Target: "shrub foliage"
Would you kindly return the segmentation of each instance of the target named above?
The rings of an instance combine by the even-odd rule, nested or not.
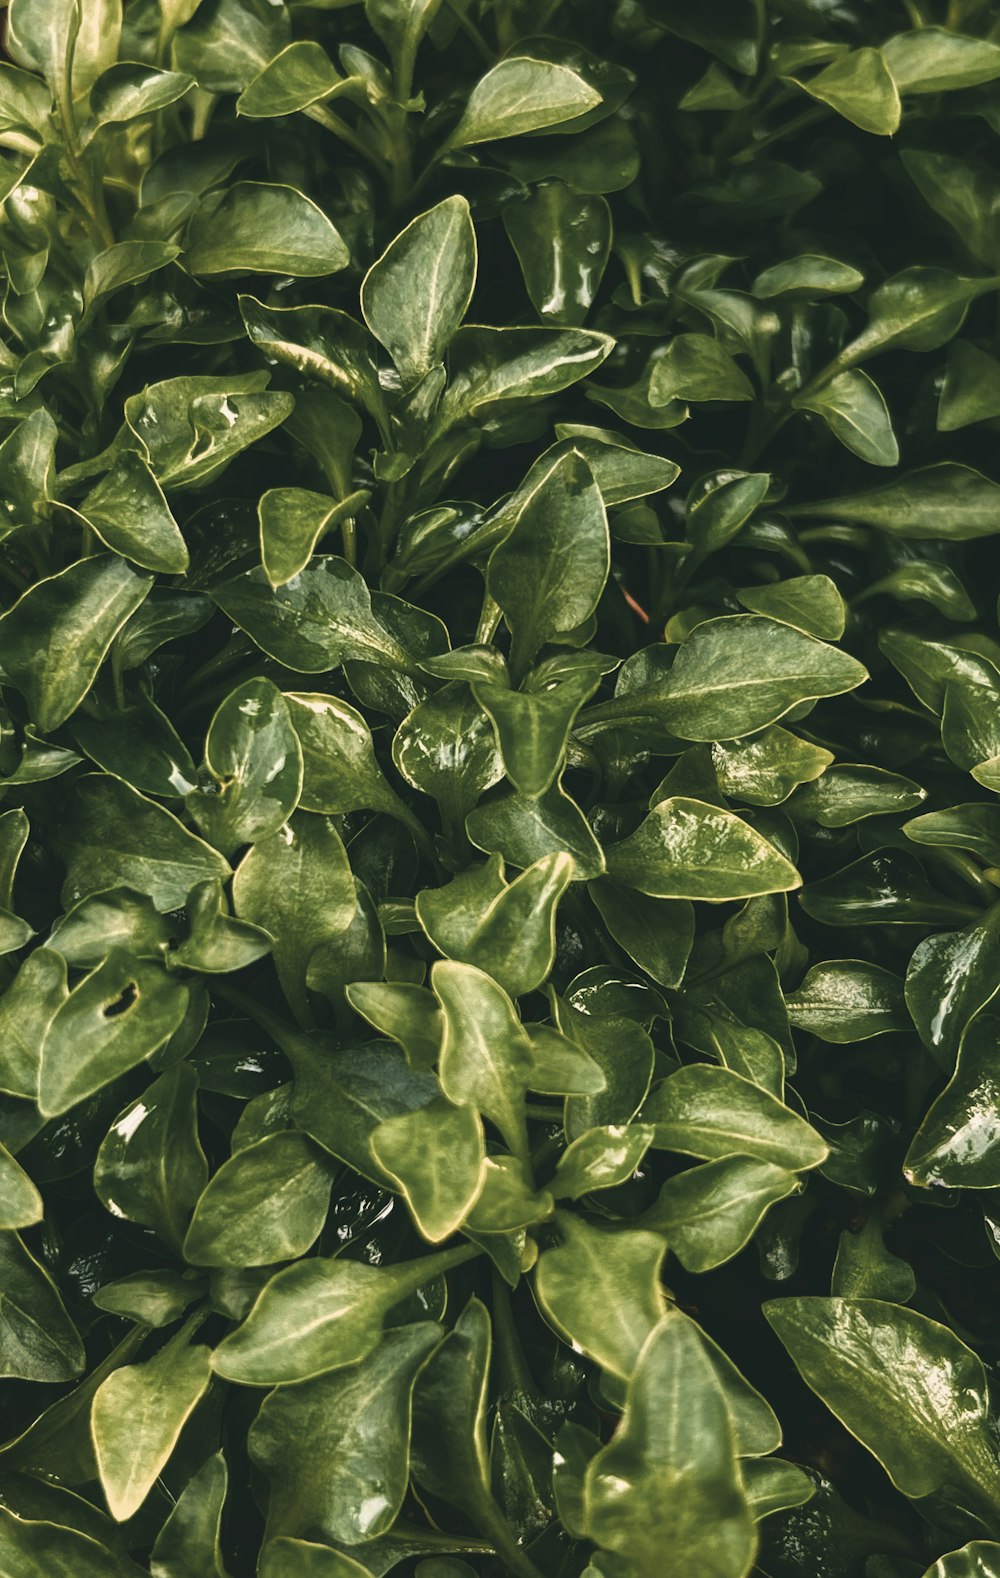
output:
[[[344,1578],[515,1574],[515,1578],[995,1578],[1000,1571],[999,1425],[991,1404],[999,1246],[1000,646],[995,625],[1000,254],[1000,23],[986,0],[130,0],[10,0],[0,81],[0,579],[0,970],[0,1568],[20,1578]]]

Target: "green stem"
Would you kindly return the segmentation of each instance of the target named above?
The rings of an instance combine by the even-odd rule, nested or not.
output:
[[[493,1316],[497,1358],[510,1383],[506,1388],[507,1394],[516,1402],[522,1397],[533,1399],[538,1397],[538,1388],[528,1366],[520,1340],[510,1303],[510,1289],[494,1266],[492,1274],[493,1288]]]
[[[315,104],[307,108],[304,113],[346,144],[375,169],[386,182],[391,185],[392,171],[386,161],[339,116],[327,109],[324,104]]]
[[[761,152],[790,136],[794,135],[832,112],[825,106],[813,105],[778,128],[732,156],[730,163],[737,166],[753,162]]]
[[[542,1573],[519,1544],[494,1499],[485,1492],[474,1510],[474,1520],[482,1532],[493,1544],[497,1553],[515,1578],[545,1578]]]
[[[500,623],[502,616],[502,611],[499,605],[488,592],[485,591],[474,643],[487,645],[491,643]]]

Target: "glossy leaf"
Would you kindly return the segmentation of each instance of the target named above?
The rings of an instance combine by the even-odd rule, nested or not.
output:
[[[807,1297],[772,1301],[764,1311],[807,1383],[882,1463],[893,1482],[909,1497],[927,1496],[946,1482],[988,1505],[997,1495],[997,1463],[990,1441],[986,1410],[985,1375],[980,1360],[950,1331],[918,1312],[875,1300]]]
[[[57,727],[76,710],[91,686],[115,636],[148,593],[153,579],[136,574],[119,557],[99,555],[81,560],[48,579],[37,582],[0,620],[0,662],[5,682],[21,689],[41,730],[48,731]]]
[[[209,727],[205,747],[205,783],[188,795],[186,803],[210,842],[229,856],[243,845],[266,839],[283,827],[297,805],[302,785],[302,752],[284,698],[270,680],[251,680],[230,694],[216,712]]]
[[[623,1421],[615,1437],[587,1465],[583,1509],[589,1535],[602,1547],[617,1553],[641,1570],[652,1571],[659,1561],[704,1572],[707,1578],[743,1578],[752,1565],[757,1540],[735,1457],[731,1423],[724,1396],[693,1327],[668,1314],[650,1334],[628,1387]]]
[[[249,273],[277,273],[301,276],[322,276],[346,267],[350,255],[339,233],[319,207],[294,187],[243,181],[231,187],[220,202],[198,210],[191,223],[185,253],[185,266],[196,275],[241,275]]]
[[[607,522],[601,494],[585,461],[571,452],[556,466],[520,516],[514,529],[492,554],[487,577],[488,591],[503,611],[512,634],[511,663],[514,674],[522,674],[543,645],[571,633],[593,614],[608,576],[609,546]]]
[[[791,863],[750,825],[728,811],[678,795],[659,802],[633,835],[607,850],[608,874],[621,884],[660,899],[698,899],[713,902],[783,891],[797,887],[802,879]]]
[[[730,1070],[698,1064],[680,1068],[655,1089],[643,1108],[642,1120],[655,1126],[654,1144],[663,1148],[710,1159],[744,1155],[796,1172],[821,1165],[829,1151],[821,1136],[801,1117],[752,1082]]]
[[[309,1258],[295,1263],[268,1281],[243,1324],[214,1350],[211,1363],[216,1374],[245,1385],[271,1386],[305,1380],[355,1364],[376,1349],[381,1339],[383,1322],[391,1309],[453,1264],[470,1257],[470,1251],[459,1248],[380,1270],[348,1259]]]
[[[180,1061],[163,1074],[118,1116],[98,1151],[94,1176],[96,1193],[111,1214],[154,1228],[167,1243],[179,1247],[191,1212],[207,1181],[207,1164],[197,1136],[197,1075],[189,1063]]]
[[[791,1024],[827,1042],[849,1044],[889,1032],[910,1029],[910,1023],[900,979],[881,966],[854,960],[826,961],[810,968],[798,989],[786,997]]]
[[[356,890],[344,846],[329,818],[302,816],[255,844],[240,864],[232,888],[237,915],[266,930],[273,939],[272,952],[283,992],[298,1017],[307,1024],[311,1017],[305,978],[310,960],[321,943],[344,932],[353,919],[357,905]]]
[[[532,132],[575,118],[600,103],[600,95],[574,72],[553,62],[515,55],[493,67],[474,87],[459,123],[449,139],[451,147],[459,147]]]
[[[476,274],[476,241],[467,203],[459,197],[449,198],[410,222],[366,275],[360,295],[367,326],[390,354],[406,386],[415,383],[440,362],[470,303]]]
[[[173,1451],[183,1425],[207,1389],[210,1379],[209,1350],[202,1346],[187,1346],[178,1338],[142,1365],[125,1366],[112,1372],[93,1397],[91,1426],[102,1487],[112,1514],[119,1522],[128,1519],[142,1505]]]
[[[658,1234],[637,1230],[610,1233],[567,1214],[556,1219],[561,1242],[541,1255],[535,1272],[534,1287],[540,1307],[557,1332],[615,1376],[626,1379],[633,1374],[643,1345],[665,1310],[659,1277],[665,1246]],[[587,1287],[587,1297],[581,1298],[580,1287]]]
[[[271,1482],[268,1531],[279,1536],[316,1528],[326,1537],[354,1546],[388,1530],[404,1499],[409,1465],[410,1399],[416,1377],[440,1340],[440,1329],[429,1321],[388,1332],[376,1352],[353,1368],[293,1387],[279,1387],[265,1400],[249,1437],[252,1459]]]
[[[0,1329],[0,1374],[24,1381],[63,1382],[71,1380],[85,1368],[85,1356],[81,1340],[50,1277],[25,1247],[16,1232],[5,1231],[0,1234],[0,1266],[3,1272],[3,1323]]]
[[[38,1075],[38,1105],[44,1116],[58,1116],[156,1052],[179,1027],[188,1007],[188,989],[156,963],[132,960],[126,953],[112,949],[106,960],[79,982],[59,1008],[50,1023],[42,1051]]]
[[[851,691],[868,677],[861,664],[844,652],[790,627],[751,613],[699,624],[680,649],[657,699],[665,725],[684,739],[725,741],[749,734],[778,720],[804,701]],[[755,674],[756,659],[767,654],[763,667]]]
[[[540,184],[522,203],[504,210],[504,223],[522,270],[526,289],[541,320],[561,325],[583,323],[594,299],[608,261],[612,235],[611,214],[603,197],[580,193],[562,181],[555,180]]]
[[[643,1225],[663,1233],[672,1250],[688,1271],[701,1273],[712,1269],[733,1257],[745,1246],[772,1205],[800,1190],[799,1178],[785,1167],[748,1156],[723,1156],[669,1178]]]
[[[502,863],[494,857],[480,873],[468,872],[441,890],[426,889],[418,896],[417,917],[432,942],[444,956],[482,969],[515,998],[538,987],[548,976],[555,956],[557,904],[574,876],[572,858],[564,853],[543,857],[508,885],[502,881]]]
[[[320,1233],[328,1210],[331,1175],[323,1157],[306,1137],[291,1130],[272,1134],[237,1152],[216,1172],[198,1200],[184,1242],[184,1256],[191,1265],[230,1266],[269,1265],[305,1254]]]

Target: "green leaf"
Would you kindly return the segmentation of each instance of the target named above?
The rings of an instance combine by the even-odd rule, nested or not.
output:
[[[66,1383],[79,1375],[85,1368],[85,1354],[80,1338],[49,1275],[28,1251],[15,1232],[0,1232],[0,1268],[3,1274],[2,1322],[0,1326],[0,1375],[26,1381]]]
[[[309,563],[319,541],[344,519],[353,516],[368,495],[358,492],[339,502],[326,495],[299,488],[269,488],[260,499],[258,509],[263,567],[269,583],[275,589],[293,580]]]
[[[993,419],[1000,415],[1000,362],[968,340],[954,339],[949,346],[945,373],[938,410],[937,425],[939,432],[955,431],[976,422]]]
[[[249,338],[265,355],[354,399],[387,429],[383,398],[374,357],[375,346],[366,329],[346,313],[323,306],[271,308],[249,295],[241,295],[238,301]]]
[[[856,960],[835,960],[818,963],[809,970],[797,991],[786,994],[790,1022],[797,1028],[808,1031],[825,1042],[850,1045],[888,1032],[909,1030],[911,1025],[899,978],[881,966]]]
[[[187,1346],[182,1334],[145,1363],[118,1368],[99,1386],[92,1403],[91,1426],[101,1483],[112,1516],[120,1522],[131,1517],[145,1501],[173,1452],[182,1428],[206,1391],[211,1377],[208,1348]]]
[[[658,714],[668,728],[685,739],[713,741],[735,739],[771,724],[805,701],[855,690],[867,677],[867,670],[853,657],[794,628],[754,614],[708,620],[698,625],[681,647],[668,676],[654,691]]]
[[[666,988],[677,988],[681,983],[694,938],[695,921],[693,907],[688,901],[650,897],[610,878],[600,878],[589,886],[590,894],[610,935],[653,980]]]
[[[49,513],[53,481],[57,427],[50,414],[42,407],[24,418],[0,444],[0,465],[3,469],[5,492],[5,520],[2,530],[2,536],[19,527],[32,525]]]
[[[44,1520],[24,1519],[5,1507],[0,1509],[0,1558],[10,1570],[28,1578],[37,1578],[60,1570],[73,1573],[75,1578],[141,1578],[142,1570],[123,1555],[85,1533],[71,1527]]]
[[[260,1578],[373,1578],[370,1570],[351,1557],[329,1546],[282,1536],[267,1543],[262,1550],[259,1568]]]
[[[728,796],[747,801],[754,805],[776,805],[785,800],[797,785],[817,780],[833,760],[833,754],[824,748],[801,739],[784,728],[770,726],[751,738],[727,742],[717,742],[712,745],[712,763],[720,789]]]
[[[924,814],[904,823],[903,832],[916,843],[934,847],[957,848],[971,850],[993,866],[1000,864],[1000,806],[975,802]]]
[[[136,961],[121,950],[115,949],[74,988],[52,1018],[42,1051],[38,1080],[38,1106],[46,1117],[59,1116],[153,1054],[180,1026],[188,1007],[188,989],[158,963]]]
[[[110,66],[96,81],[91,91],[90,110],[98,127],[129,122],[156,113],[183,98],[194,85],[194,78],[183,72],[159,70],[132,62],[124,61]]]
[[[280,1272],[267,1283],[245,1321],[213,1350],[212,1367],[221,1377],[244,1385],[271,1386],[307,1380],[357,1363],[375,1350],[381,1341],[383,1323],[390,1310],[453,1265],[471,1257],[477,1251],[461,1247],[381,1269],[346,1259],[306,1258]]]
[[[38,948],[26,959],[0,1000],[0,1090],[33,1100],[37,1094],[40,1054],[50,1025],[56,1013],[68,996],[66,963],[59,953],[47,948]]]
[[[413,671],[412,658],[372,612],[371,593],[357,571],[344,560],[334,556],[315,557],[288,583],[273,589],[263,568],[248,570],[212,589],[213,600],[258,646],[284,666],[300,673],[321,673],[350,659],[387,665],[408,673]]]
[[[347,986],[346,994],[351,1006],[383,1034],[399,1042],[405,1052],[411,1067],[418,1070],[430,1068],[436,1061],[440,1043],[441,1021],[435,998],[428,988],[405,982],[356,982]]]
[[[479,1523],[483,1519],[497,1531],[498,1511],[490,1493],[490,1472],[486,1434],[487,1387],[493,1338],[489,1313],[481,1302],[473,1296],[419,1378],[414,1393],[412,1459],[413,1476],[424,1488],[462,1510]]]
[[[0,1232],[28,1227],[42,1220],[44,1209],[43,1200],[31,1179],[5,1147],[0,1144]]]
[[[327,1538],[353,1545],[373,1538],[391,1527],[401,1507],[408,1484],[411,1401],[415,1380],[440,1341],[440,1328],[429,1321],[387,1332],[377,1353],[345,1373],[322,1376],[295,1388],[278,1387],[264,1402],[249,1435],[251,1457],[270,1482],[267,1533],[277,1535],[317,1530]]]
[[[794,1111],[744,1077],[727,1069],[698,1064],[679,1068],[655,1089],[643,1107],[642,1121],[656,1126],[654,1144],[659,1148],[709,1159],[747,1155],[791,1171],[806,1171],[822,1164],[830,1150],[818,1132]]]
[[[464,325],[453,337],[449,358],[450,380],[437,417],[436,430],[443,431],[467,417],[487,418],[508,402],[541,399],[555,394],[581,380],[605,361],[615,344],[609,336],[580,328],[488,328]]]
[[[657,1201],[643,1219],[643,1227],[663,1233],[671,1249],[688,1272],[703,1273],[721,1265],[732,1258],[748,1243],[772,1205],[799,1191],[802,1184],[794,1172],[769,1162],[742,1155],[723,1156],[673,1176],[664,1184]]]
[[[601,95],[569,68],[549,61],[514,55],[502,61],[486,73],[474,87],[458,124],[448,139],[448,147],[453,148],[522,135],[572,120],[601,104]]]
[[[303,810],[332,815],[367,809],[405,818],[405,810],[385,779],[376,760],[372,733],[362,715],[346,702],[332,695],[288,691],[284,697],[302,750],[303,782],[299,804]]]
[[[659,1234],[636,1230],[610,1232],[568,1214],[556,1217],[560,1243],[541,1254],[535,1272],[534,1289],[541,1310],[560,1336],[623,1381],[633,1374],[644,1343],[664,1312],[665,1303],[660,1284],[660,1267],[667,1248]]]
[[[837,763],[829,768],[816,780],[797,789],[787,804],[788,813],[794,818],[804,818],[826,827],[839,827],[853,824],[870,816],[894,814],[912,809],[926,798],[926,791],[911,779],[884,770],[863,765]]]
[[[218,1452],[209,1457],[188,1482],[160,1530],[151,1554],[150,1567],[152,1578],[193,1578],[196,1573],[202,1578],[226,1578],[220,1547],[220,1527],[227,1487],[227,1471],[222,1453]]]
[[[815,412],[825,421],[834,437],[862,459],[873,465],[895,466],[899,459],[899,450],[884,397],[876,384],[860,369],[848,369],[814,391],[806,391],[792,400],[793,408]]]
[[[99,1148],[94,1171],[94,1186],[99,1198],[111,1214],[154,1229],[169,1246],[180,1248],[191,1212],[207,1181],[207,1164],[197,1136],[197,1105],[198,1077],[191,1065],[183,1061],[176,1063],[118,1116]]]
[[[469,1216],[482,1192],[486,1177],[485,1139],[479,1114],[470,1106],[456,1106],[444,1099],[437,1099],[422,1108],[384,1120],[375,1128],[370,1143],[378,1166],[399,1186],[420,1232],[429,1242],[438,1243],[452,1235]]]
[[[483,868],[468,871],[440,890],[423,889],[416,901],[417,918],[435,947],[447,958],[474,965],[488,974],[514,999],[540,986],[550,973],[556,952],[556,909],[573,876],[572,857],[559,853],[543,857],[507,886],[502,879],[502,863],[497,856]]]
[[[204,782],[186,797],[186,804],[209,841],[227,855],[279,832],[296,808],[301,790],[303,773],[301,748],[283,695],[269,679],[251,679],[229,694],[214,714],[206,737]]]
[[[836,1296],[882,1299],[903,1304],[913,1297],[917,1280],[910,1264],[894,1255],[885,1247],[879,1217],[873,1213],[858,1232],[842,1231],[831,1283],[831,1291]]]
[[[941,1556],[925,1573],[923,1578],[995,1578],[1000,1571],[1000,1544],[985,1540],[977,1540],[968,1543],[961,1548]]]
[[[600,492],[584,459],[572,452],[561,460],[522,512],[513,531],[491,556],[487,578],[488,591],[503,611],[512,634],[511,664],[514,674],[522,676],[542,645],[570,634],[594,613],[609,573],[609,542],[607,521]]]
[[[755,279],[751,292],[759,299],[769,300],[779,296],[802,296],[827,293],[834,294],[855,292],[864,282],[864,276],[853,266],[823,255],[804,254],[764,269]]]
[[[183,1245],[184,1258],[192,1265],[237,1266],[268,1265],[305,1255],[318,1236],[327,1217],[332,1175],[322,1155],[307,1137],[290,1130],[271,1134],[233,1155],[213,1176],[197,1202]]]
[[[898,34],[889,39],[882,49],[883,57],[901,93],[930,94],[974,86],[1000,77],[1000,46],[986,40],[967,36],[945,28],[931,26],[915,31]]]
[[[167,956],[168,968],[186,967],[208,974],[227,973],[247,966],[271,951],[272,940],[266,931],[247,922],[234,919],[229,915],[221,883],[210,881],[195,885],[190,892],[186,906],[190,931],[189,936]]]
[[[852,366],[888,348],[930,351],[944,345],[960,329],[970,305],[979,295],[996,288],[993,279],[966,278],[938,268],[913,266],[892,277],[873,292],[868,302],[869,322],[865,329],[839,353],[830,366],[833,371]]]
[[[901,108],[897,83],[880,51],[873,48],[861,48],[838,58],[817,75],[806,81],[795,75],[788,78],[813,97],[828,105],[862,130],[880,135],[890,135],[898,129],[901,117]]]
[[[368,271],[361,288],[362,311],[369,329],[390,354],[406,387],[415,383],[443,360],[444,354],[469,305],[476,277],[476,240],[466,199],[455,195],[412,220]]]
[[[270,118],[288,115],[321,102],[335,93],[344,80],[321,45],[311,40],[299,40],[288,45],[271,59],[244,88],[237,101],[237,114],[247,118]]]
[[[306,1025],[312,1017],[305,981],[309,961],[321,944],[344,933],[354,917],[357,906],[356,888],[343,844],[330,818],[300,814],[278,831],[255,844],[241,862],[232,885],[236,915],[266,930],[273,939],[272,953],[282,989],[297,1018]]]
[[[145,598],[152,584],[152,577],[138,575],[114,555],[97,555],[80,560],[53,576],[37,581],[0,619],[0,671],[4,682],[23,692],[38,727],[45,733],[60,726],[80,705],[94,681],[115,636]]]
[[[583,323],[600,285],[608,260],[613,236],[609,206],[603,197],[579,192],[562,180],[541,182],[523,201],[503,208],[504,225],[519,262],[528,294],[541,320],[563,326]]]
[[[589,1536],[601,1547],[623,1556],[637,1571],[696,1571],[708,1578],[743,1578],[753,1565],[756,1537],[735,1454],[731,1420],[725,1396],[693,1325],[670,1313],[651,1331],[627,1388],[624,1416],[612,1441],[596,1454],[587,1467],[584,1491],[584,1515]]]
[[[72,904],[89,894],[124,885],[149,896],[158,910],[168,911],[182,907],[194,884],[211,879],[226,881],[232,873],[223,857],[191,833],[169,812],[113,777],[94,773],[74,784],[71,816],[63,838],[67,873],[63,892],[65,902]]]
[[[738,401],[754,399],[753,386],[725,347],[709,334],[680,334],[670,340],[663,355],[656,362],[650,379],[649,398],[653,406],[663,406],[676,399],[687,401]]]
[[[862,923],[907,923],[925,926],[936,924],[952,925],[969,918],[968,906],[947,897],[931,886],[918,862],[903,851],[888,849],[864,856],[831,875],[809,883],[801,894],[802,907],[808,915],[828,925],[856,926]]]
[[[924,939],[914,950],[907,969],[905,991],[907,1006],[924,1044],[946,1068],[950,1068],[972,1020],[991,1002],[1000,989],[1000,905],[994,905],[979,922],[957,931],[937,933]]]
[[[194,275],[231,277],[252,273],[292,275],[299,277],[324,276],[346,267],[351,258],[343,239],[321,209],[301,192],[290,186],[246,181],[233,186],[219,199],[206,198],[190,223],[184,257],[185,267]]]
[[[189,555],[183,537],[159,486],[145,461],[133,451],[124,451],[101,482],[84,498],[77,513],[97,534],[107,546],[143,568],[167,574],[182,574],[188,569]]]
[[[267,391],[268,373],[221,378],[205,376],[180,377],[153,384],[125,401],[126,426],[138,442],[159,485],[168,491],[200,487],[217,477],[237,455],[278,426],[293,410],[294,398],[285,391]]]
[[[513,1154],[524,1157],[527,1150],[523,1094],[530,1083],[531,1045],[506,992],[484,972],[470,964],[448,961],[433,964],[430,981],[442,1011],[442,1039],[439,1060],[440,1082],[445,1093],[454,1104],[472,1106],[497,1126]]]
[[[910,1144],[904,1163],[905,1176],[919,1187],[994,1188],[1000,1175],[1000,1138],[995,1117],[998,1085],[993,1052],[996,1020],[985,1019],[973,1025],[963,1040],[950,1082],[931,1104]]]
[[[1000,1478],[988,1420],[985,1373],[978,1357],[951,1331],[916,1311],[870,1299],[795,1297],[769,1301],[764,1307],[766,1316],[806,1382],[847,1427],[881,1462],[895,1485],[908,1497],[925,1497],[948,1483],[986,1508],[996,1503]]]
[[[471,812],[466,819],[466,832],[471,843],[489,853],[498,853],[510,864],[525,869],[546,856],[562,852],[573,857],[575,881],[589,880],[602,874],[605,868],[604,855],[582,810],[557,783],[540,798],[511,793],[500,795]]]
[[[527,796],[541,796],[551,788],[564,763],[571,728],[580,708],[598,686],[597,675],[582,673],[541,687],[537,690],[515,691],[498,682],[482,681],[472,684],[473,695],[493,724],[506,775],[518,793]]]
[[[97,1308],[156,1329],[172,1324],[181,1317],[186,1309],[204,1294],[204,1284],[198,1279],[167,1270],[134,1273],[117,1281],[103,1284],[93,1295],[93,1302]]]
[[[556,1199],[575,1199],[598,1190],[616,1187],[631,1177],[639,1166],[653,1138],[652,1126],[640,1124],[608,1125],[588,1130],[569,1144],[561,1156],[551,1182],[552,1193]]]
[[[139,283],[175,259],[181,251],[178,247],[161,242],[136,240],[121,242],[96,255],[88,266],[84,279],[84,324],[105,299],[125,287]]]
[[[907,150],[901,154],[902,164],[930,207],[954,229],[963,248],[977,261],[995,267],[1000,260],[1000,217],[997,212],[1000,201],[1000,184],[988,168],[941,153]]]
[[[503,770],[492,729],[465,685],[454,681],[417,705],[401,723],[392,743],[393,763],[406,782],[437,800],[446,831],[453,834],[460,831],[467,813],[483,792],[501,779]]]
[[[690,798],[675,796],[659,802],[632,835],[607,849],[608,874],[622,885],[661,899],[698,899],[715,902],[790,890],[800,885],[801,879],[793,864],[751,826],[732,813]]]
[[[442,0],[365,0],[365,11],[368,22],[389,50],[396,67],[397,79],[405,85],[409,81],[416,52],[423,36],[433,24]]]

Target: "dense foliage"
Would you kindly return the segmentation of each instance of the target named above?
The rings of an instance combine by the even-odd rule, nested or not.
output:
[[[1000,18],[987,0],[129,0],[10,0],[0,78],[0,579],[0,971],[0,1569],[21,1578],[363,1578],[393,1571],[428,1578],[996,1578],[1000,1571],[1000,1431],[994,1405],[1000,1241],[1000,650],[996,622],[1000,392]]]

